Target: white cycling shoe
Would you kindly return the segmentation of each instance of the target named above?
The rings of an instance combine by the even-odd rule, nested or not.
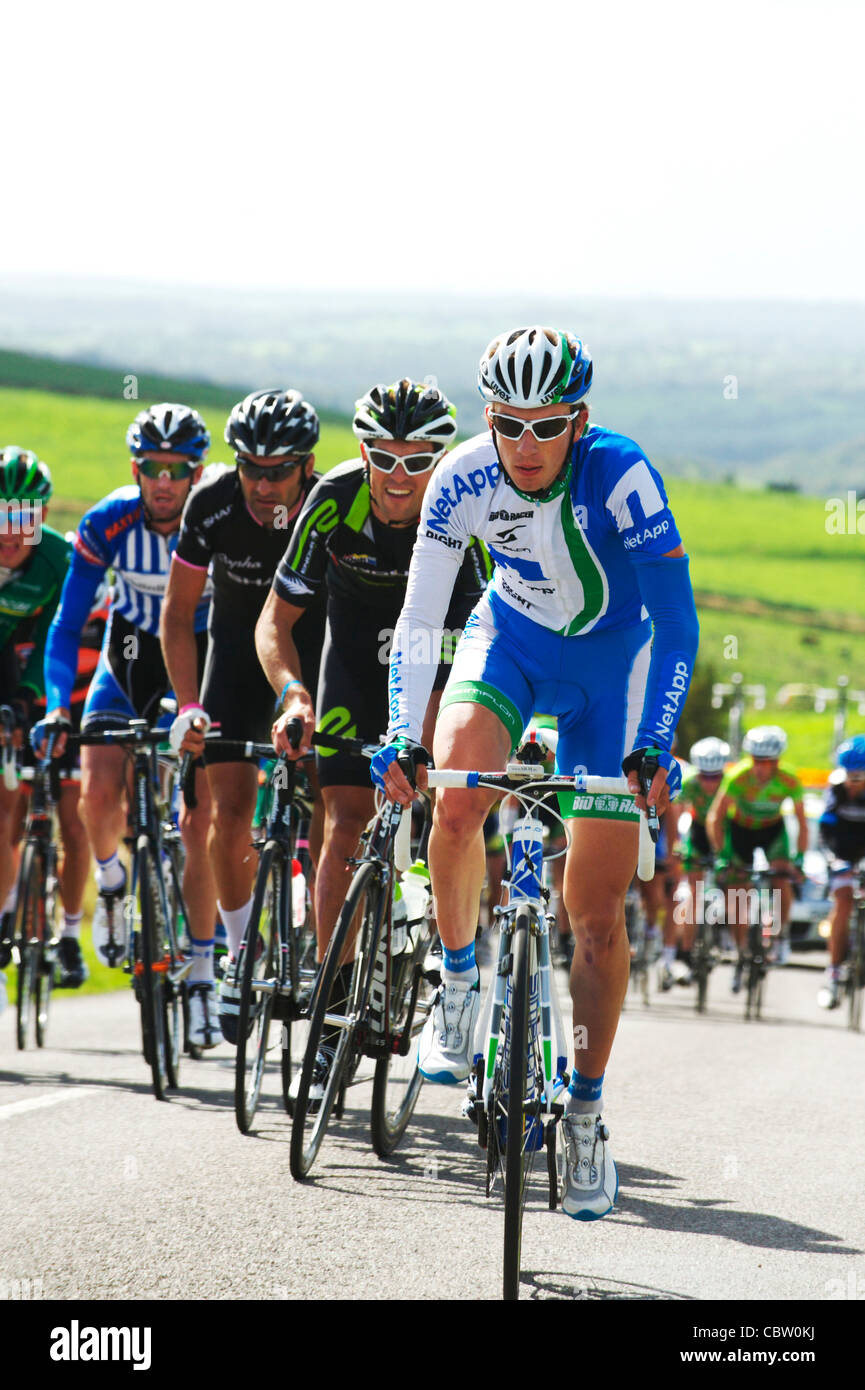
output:
[[[586,1221],[600,1219],[612,1210],[618,1194],[618,1179],[616,1165],[607,1148],[609,1133],[599,1114],[591,1113],[572,1113],[564,1114],[561,1125],[565,1146],[565,1166],[561,1203],[563,1212],[574,1219]]]
[[[205,1050],[214,1048],[224,1041],[223,1034],[219,1023],[217,993],[214,982],[197,982],[188,987],[189,1017],[189,1041],[193,1046]]]
[[[127,926],[124,909],[124,902],[126,894],[126,880],[125,875],[123,884],[112,890],[99,890],[92,918],[92,943],[98,959],[107,966],[115,968],[123,964],[128,952]]]
[[[477,987],[448,984],[442,987],[418,1040],[417,1059],[419,1070],[427,1080],[444,1084],[459,1084],[467,1079],[471,1071],[474,1035],[480,1004],[480,993]]]

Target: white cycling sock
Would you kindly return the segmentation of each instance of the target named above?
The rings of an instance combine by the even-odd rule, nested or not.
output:
[[[80,937],[81,926],[83,918],[83,910],[75,914],[64,913],[64,922],[61,934],[62,938],[72,938],[78,940]]]
[[[226,910],[218,900],[217,905],[221,919],[225,927],[230,957],[236,960],[250,914],[252,905],[252,896],[249,901],[238,909]]]
[[[13,914],[17,901],[17,886],[14,882],[10,889],[6,899],[0,912],[0,915]]]
[[[121,887],[125,881],[125,872],[117,851],[104,860],[97,859],[95,874],[98,889],[110,892]]]
[[[214,938],[205,941],[190,937],[190,953],[192,960],[192,964],[188,977],[189,983],[212,983],[214,979],[213,953],[214,949]]]

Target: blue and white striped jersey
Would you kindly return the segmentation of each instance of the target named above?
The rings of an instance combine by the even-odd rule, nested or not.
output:
[[[45,669],[49,708],[66,705],[76,666],[79,637],[98,587],[110,567],[113,574],[111,613],[154,637],[158,637],[162,601],[167,585],[171,559],[178,542],[179,531],[166,536],[151,531],[147,525],[138,484],[129,484],[115,490],[85,513],[74,539],[72,557],[59,605],[47,640]],[[209,580],[195,615],[195,632],[206,630],[211,588]]]

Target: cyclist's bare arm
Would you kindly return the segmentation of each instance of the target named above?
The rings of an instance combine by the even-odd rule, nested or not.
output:
[[[717,851],[723,847],[723,829],[731,799],[728,795],[719,793],[713,801],[706,818],[706,826],[707,836],[713,849]]]
[[[172,562],[167,586],[161,609],[160,638],[167,671],[179,708],[199,701],[197,642],[195,634],[195,615],[203,593],[207,577],[207,570],[192,567],[174,558]]]
[[[255,634],[256,651],[264,671],[278,698],[284,691],[281,713],[275,722],[272,731],[275,750],[295,757],[310,751],[315,725],[315,714],[310,695],[302,683],[301,665],[293,635],[293,627],[306,610],[288,603],[271,590],[258,619]],[[305,726],[299,749],[292,748],[284,729],[291,718],[300,718]]]
[[[804,801],[800,799],[794,802],[794,809],[798,824],[799,832],[798,849],[798,853],[803,855],[808,848],[809,838],[809,833],[807,820],[805,810]]]

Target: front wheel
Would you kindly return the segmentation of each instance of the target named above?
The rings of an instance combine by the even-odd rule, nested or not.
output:
[[[249,1133],[259,1100],[266,1059],[275,995],[282,982],[282,960],[280,922],[283,914],[284,879],[283,864],[278,847],[273,841],[264,846],[260,859],[252,907],[237,966],[240,991],[235,1077],[235,1115],[240,1132]],[[265,992],[261,988],[262,983],[268,986]]]
[[[425,960],[433,946],[435,934],[426,918],[411,927],[406,952],[393,958],[389,1029],[398,1050],[376,1060],[371,1109],[371,1135],[373,1147],[379,1157],[388,1158],[400,1143],[416,1104],[424,1080],[417,1063],[417,1039],[434,1004],[436,987],[424,971]]]
[[[150,1066],[155,1098],[165,1101],[170,1084],[168,1053],[169,1036],[166,973],[166,933],[165,912],[159,877],[149,837],[143,834],[138,840],[136,852],[136,874],[139,915],[139,940],[140,958],[136,966],[136,977],[141,1011],[144,1054]]]
[[[332,1112],[343,1087],[352,1077],[359,1055],[355,1040],[358,1007],[363,994],[361,976],[365,939],[377,919],[382,890],[374,863],[364,862],[358,866],[339,916],[319,973],[312,1000],[306,1049],[296,1095],[293,1100],[293,1118],[290,1151],[290,1166],[293,1177],[299,1181],[307,1176],[318,1153]],[[350,973],[345,1000],[330,1000],[341,960],[357,934],[361,934]],[[317,1076],[317,1059],[326,1025],[325,1016],[329,1013],[340,1022],[328,1024],[333,1054],[326,1079],[322,1082]],[[320,1093],[313,1097],[309,1094],[314,1086]]]
[[[42,944],[44,932],[44,904],[42,900],[42,875],[40,858],[35,845],[30,843],[25,846],[21,865],[14,937],[17,943],[19,954],[16,1023],[16,1041],[19,1050],[26,1049],[35,1002],[37,1014],[39,1008],[38,999],[39,981],[42,959]]]
[[[511,945],[513,978],[510,1014],[507,1096],[507,1131],[505,1149],[503,1299],[514,1300],[519,1298],[521,1234],[528,1179],[531,1169],[533,1132],[536,1119],[532,1112],[532,1101],[526,1104],[528,1059],[531,1040],[529,991],[532,917],[529,908],[521,907],[516,912]],[[536,1087],[536,1078],[531,1078],[532,1089]]]
[[[863,987],[865,987],[865,906],[860,906],[854,929],[851,957],[849,965],[848,988],[848,1026],[851,1030],[858,1031],[861,1025]]]

